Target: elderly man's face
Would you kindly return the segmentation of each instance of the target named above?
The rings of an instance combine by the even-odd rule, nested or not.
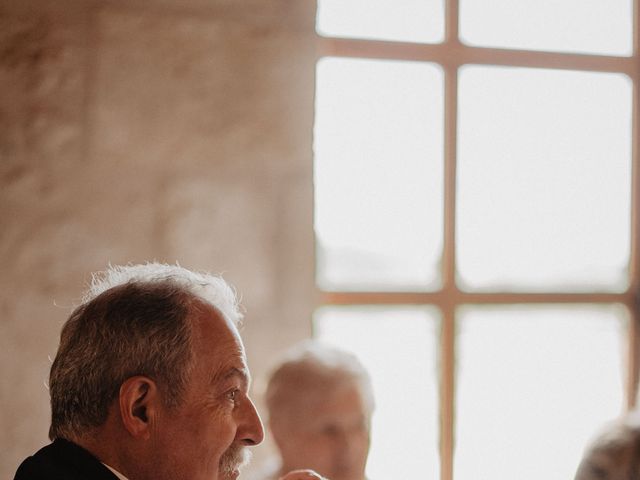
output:
[[[158,453],[158,471],[168,474],[166,478],[196,480],[231,480],[238,476],[240,464],[249,457],[245,447],[260,443],[263,438],[263,428],[255,407],[248,396],[249,376],[243,345],[235,328],[218,314],[213,308],[207,307],[205,313],[199,316],[193,334],[194,366],[181,404],[176,408],[163,410],[155,437],[158,444],[154,447]]]
[[[281,426],[273,429],[281,454],[284,469],[311,468],[331,480],[363,480],[369,445],[369,416],[359,388],[354,384],[337,389],[328,391],[325,397],[309,403],[304,414],[305,421],[293,425]]]

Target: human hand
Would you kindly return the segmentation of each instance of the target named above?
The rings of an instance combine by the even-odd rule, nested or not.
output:
[[[303,470],[295,470],[288,473],[278,480],[327,480],[312,470],[305,469]]]

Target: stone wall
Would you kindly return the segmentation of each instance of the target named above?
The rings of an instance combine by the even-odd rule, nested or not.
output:
[[[309,335],[313,296],[312,163],[311,154],[315,57],[314,4],[313,0],[166,0],[162,1],[0,0],[0,345],[0,478],[11,478],[19,461],[45,443],[49,420],[48,394],[45,386],[51,357],[55,356],[60,328],[89,278],[89,273],[111,264],[157,260],[223,274],[240,291],[246,311],[245,340],[254,377],[259,378],[280,348]]]

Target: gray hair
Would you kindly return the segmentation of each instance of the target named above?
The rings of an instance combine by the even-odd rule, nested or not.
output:
[[[288,350],[269,376],[265,397],[271,423],[288,420],[297,421],[297,416],[304,415],[305,406],[315,399],[325,399],[328,392],[345,386],[357,385],[368,412],[372,414],[374,407],[374,397],[370,376],[356,356],[348,352],[313,341],[306,341]]]
[[[640,479],[640,412],[636,412],[627,415],[607,425],[587,448],[575,476],[575,480],[633,480]]]
[[[203,272],[193,272],[178,266],[150,263],[144,265],[110,266],[106,271],[94,274],[91,284],[80,305],[74,310],[62,329],[59,348],[51,368],[49,383],[52,417],[49,435],[50,439],[79,437],[90,428],[100,426],[106,421],[109,407],[117,397],[121,384],[132,376],[143,375],[157,381],[167,407],[178,406],[192,367],[192,314],[202,310],[203,304],[211,305],[225,318],[237,325],[241,318],[235,293],[222,278]]]

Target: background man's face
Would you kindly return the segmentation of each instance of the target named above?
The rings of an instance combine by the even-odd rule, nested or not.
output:
[[[236,477],[246,446],[260,443],[263,438],[263,427],[253,404],[248,396],[249,376],[243,346],[235,328],[225,320],[211,307],[197,319],[193,335],[194,365],[181,405],[174,409],[165,409],[161,420],[158,424],[157,440],[158,462],[163,464],[160,471],[169,473],[171,479],[208,480],[228,480]]]
[[[304,415],[305,421],[299,422],[286,428],[279,428],[277,442],[280,448],[285,469],[302,468],[310,468],[332,480],[363,480],[369,445],[369,416],[358,387],[354,384],[335,390],[329,390],[325,397],[309,403]]]

